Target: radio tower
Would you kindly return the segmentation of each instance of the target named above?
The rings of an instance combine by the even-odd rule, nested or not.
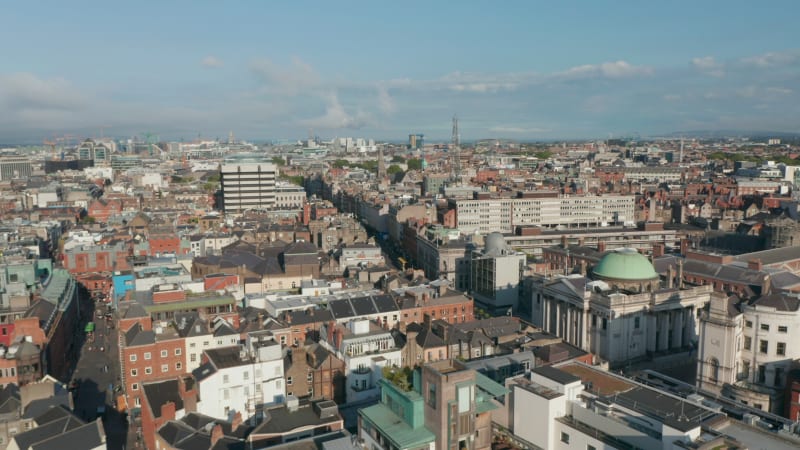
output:
[[[451,150],[450,148],[451,156],[451,181],[460,184],[461,167],[460,148],[460,137],[458,127],[458,118],[454,115],[452,122],[452,127]]]
[[[683,167],[682,166],[683,162],[684,148],[684,141],[683,137],[681,137],[680,146],[680,153],[679,166]]]

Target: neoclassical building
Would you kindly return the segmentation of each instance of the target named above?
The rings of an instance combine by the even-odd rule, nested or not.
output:
[[[596,356],[614,367],[636,360],[641,360],[666,352],[692,348],[698,341],[698,314],[714,295],[711,286],[684,286],[681,281],[680,267],[677,274],[670,271],[665,280],[661,280],[648,259],[633,249],[624,248],[607,252],[597,263],[589,275],[577,274],[534,281],[531,291],[531,316],[533,324]]]
[[[713,301],[700,320],[701,338],[697,356],[697,387],[736,400],[755,408],[781,415],[785,413],[784,394],[793,361],[800,358],[800,346],[796,345],[800,335],[800,298],[797,294],[781,293],[768,293],[748,301],[741,301],[736,297]],[[790,417],[797,421],[800,417]]]

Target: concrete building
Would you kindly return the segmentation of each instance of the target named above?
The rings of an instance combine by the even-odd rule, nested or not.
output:
[[[401,379],[406,375],[401,372],[394,381],[380,380],[381,403],[359,410],[359,437],[363,439],[367,448],[386,450],[425,449],[431,450],[442,449],[487,450],[491,448],[492,434],[492,412],[501,406],[494,399],[505,395],[506,391],[502,386],[472,370],[456,360],[442,360],[422,366],[411,373],[411,380]]]
[[[279,171],[275,165],[253,155],[248,157],[244,156],[226,159],[220,166],[220,177],[222,197],[222,209],[227,213],[241,213],[247,210],[269,210],[277,207],[276,198],[276,179]]]
[[[492,314],[505,314],[510,309],[516,310],[518,306],[519,294],[519,283],[522,278],[526,260],[525,254],[514,250],[507,245],[502,234],[498,232],[493,232],[486,236],[484,249],[473,250],[470,256],[470,292],[473,296],[476,304],[486,309]]]
[[[516,198],[493,197],[479,193],[472,199],[454,199],[449,201],[449,208],[456,210],[456,227],[466,234],[477,232],[484,234],[495,232],[512,233],[517,226],[536,226],[549,228],[562,227],[568,228],[625,225],[634,224],[635,196],[629,195],[584,196],[580,195],[559,195],[554,192],[520,192]]]
[[[700,343],[697,355],[697,386],[702,389],[722,395],[757,409],[780,415],[785,412],[784,394],[793,361],[800,359],[800,348],[792,344],[800,338],[800,298],[796,294],[772,293],[762,295],[750,301],[740,301],[737,297],[721,298],[712,302],[707,311],[703,311],[700,321]]]
[[[19,156],[9,156],[0,158],[0,181],[5,181],[15,179],[26,179],[31,176],[32,171],[31,160],[27,158]]]
[[[109,165],[111,158],[112,148],[104,143],[96,142],[91,139],[86,139],[78,148],[78,159],[83,160],[92,160],[95,166]]]

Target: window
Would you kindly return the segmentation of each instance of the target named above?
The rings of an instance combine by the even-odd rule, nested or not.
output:
[[[283,335],[281,336],[280,337],[280,344],[282,345],[286,345],[286,337],[287,336]]]
[[[710,375],[711,381],[716,382],[719,380],[719,370],[720,366],[719,362],[716,358],[712,358],[710,361]]]
[[[602,330],[606,330],[607,328],[607,318],[603,318],[602,321]]]
[[[191,354],[190,355],[190,361],[192,362],[196,362],[197,358],[197,355],[193,353]]]
[[[207,347],[209,345],[209,341],[204,341],[203,344],[204,347]]]
[[[175,356],[180,356],[182,353],[181,348],[175,348],[174,352]]]
[[[289,386],[293,385],[293,379],[290,375],[288,378],[287,376],[287,386]]]
[[[561,442],[569,444],[569,435],[566,433],[562,432],[561,435]]]
[[[248,380],[249,378],[249,371],[244,371],[243,374],[243,378],[244,380]]]
[[[146,360],[150,360],[151,358],[151,353],[149,352],[145,352],[144,355],[144,359]]]
[[[634,327],[635,329],[639,329],[640,327],[640,317],[635,317],[634,320]]]
[[[162,364],[161,367],[161,372],[164,373],[169,371],[169,365],[167,364]]]
[[[137,360],[137,355],[135,354],[131,354],[129,358],[131,362],[136,362]]]
[[[313,395],[313,388],[311,387],[308,388],[308,393],[309,395]]]
[[[777,345],[776,351],[777,355],[781,356],[785,356],[786,344],[782,342],[778,342]]]
[[[175,369],[179,371],[182,370],[182,364],[181,362],[177,362],[175,365]]]
[[[161,350],[160,355],[163,359],[164,358],[168,357],[168,350]]]
[[[753,322],[749,320],[745,321],[745,326],[748,328],[752,328],[753,326]]]
[[[308,382],[312,382],[313,380],[313,373],[311,372],[310,371],[307,375],[307,380]]]
[[[587,450],[596,450],[596,448],[594,446],[590,445],[587,444]]]
[[[229,384],[229,376],[228,374],[224,374],[223,377],[223,383],[227,384],[228,382]]]
[[[432,383],[429,384],[428,397],[428,404],[434,409],[436,409],[436,385]]]
[[[138,376],[138,370],[136,369],[131,369],[131,376],[134,377]]]
[[[769,331],[770,328],[768,324],[761,324],[760,327],[761,330],[765,331]]]
[[[778,326],[778,332],[783,333],[789,332],[788,331],[788,327],[786,326]]]
[[[744,339],[744,349],[747,350],[751,350],[752,342],[752,341],[751,337],[747,336],[745,336]]]
[[[760,340],[760,353],[765,354],[769,353],[768,352],[768,341],[766,340]]]
[[[152,374],[152,368],[150,367],[146,367],[145,370],[145,374],[148,375]]]
[[[758,368],[758,382],[761,383],[765,383],[766,381],[766,366],[764,365],[759,365]]]
[[[783,369],[779,367],[775,367],[774,378],[774,386],[777,387],[783,386],[782,385],[783,378],[782,377],[783,373]]]
[[[593,314],[591,317],[591,325],[592,327],[596,327],[597,325],[597,316]]]
[[[223,399],[225,400],[229,400],[230,394],[228,389],[224,389],[223,392]]]
[[[134,383],[131,385],[131,389],[134,391],[138,391],[139,390],[139,386],[138,383]]]
[[[190,348],[194,348],[196,347],[196,343],[192,342],[191,344],[190,342]]]

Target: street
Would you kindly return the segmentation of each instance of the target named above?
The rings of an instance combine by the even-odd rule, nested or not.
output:
[[[120,449],[125,448],[128,427],[124,415],[119,413],[116,408],[114,389],[119,383],[119,353],[116,328],[111,329],[107,320],[103,318],[98,318],[94,312],[92,319],[96,325],[93,339],[87,339],[83,347],[72,378],[77,384],[77,388],[74,393],[75,403],[74,411],[76,415],[87,421],[94,420],[98,415],[98,408],[105,408],[102,418],[107,440],[108,449]],[[107,308],[99,303],[94,307],[105,313]]]

